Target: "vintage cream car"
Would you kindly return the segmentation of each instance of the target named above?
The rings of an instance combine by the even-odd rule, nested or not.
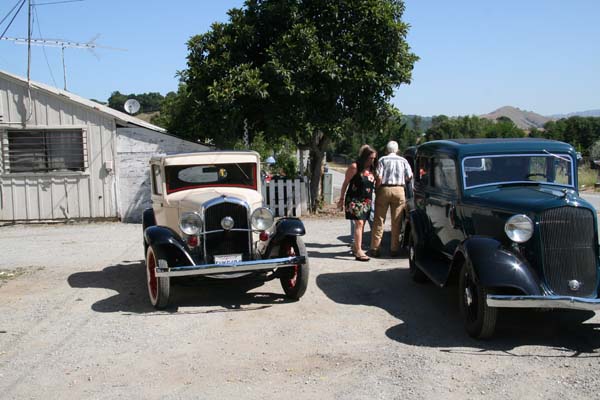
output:
[[[273,213],[264,206],[261,191],[260,157],[255,151],[217,151],[152,157],[150,162],[152,208],[145,210],[143,215],[144,245],[146,257],[147,285],[150,302],[157,309],[168,307],[171,290],[171,278],[183,276],[203,276],[222,279],[235,278],[253,274],[264,280],[279,279],[287,297],[297,300],[305,293],[309,274],[308,257],[301,236],[305,234],[304,224],[298,218],[281,218],[275,223]]]

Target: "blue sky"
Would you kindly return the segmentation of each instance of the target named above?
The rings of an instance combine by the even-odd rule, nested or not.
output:
[[[437,115],[475,115],[487,113],[507,104],[546,115],[600,108],[600,0],[505,0],[501,2],[476,0],[406,0],[404,20],[412,26],[407,40],[412,49],[421,59],[415,66],[412,83],[398,88],[393,102],[404,114]],[[211,22],[227,20],[226,10],[243,5],[242,0],[173,0],[95,0],[47,5],[43,4],[62,0],[36,0],[34,36],[49,39],[65,39],[77,42],[87,42],[98,34],[97,45],[126,49],[126,51],[96,48],[97,57],[88,50],[67,48],[65,52],[68,90],[81,96],[105,101],[115,89],[125,93],[159,92],[164,94],[177,88],[176,71],[185,68],[187,51],[186,42],[191,36],[209,30]],[[64,83],[60,48],[46,47],[32,46],[32,79],[62,88]],[[27,47],[2,40],[0,44],[0,69],[26,77],[27,65]],[[26,6],[5,35],[11,37],[26,37]],[[14,6],[17,0],[0,0],[0,20]],[[0,27],[0,34],[8,24],[6,20]]]

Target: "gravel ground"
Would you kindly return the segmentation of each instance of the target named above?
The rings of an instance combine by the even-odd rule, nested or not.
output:
[[[508,312],[501,314],[497,335],[490,341],[474,341],[465,334],[458,315],[456,288],[439,289],[431,285],[416,285],[410,281],[406,257],[373,259],[367,263],[354,262],[347,245],[348,221],[329,217],[304,220],[308,231],[305,239],[311,260],[311,276],[308,291],[299,302],[287,302],[277,280],[255,288],[250,283],[188,282],[175,288],[177,307],[158,313],[147,303],[140,225],[109,223],[66,225],[8,226],[0,228],[0,301],[0,399],[119,399],[260,399],[283,398],[308,399],[525,399],[583,399],[600,398],[600,317],[584,313]]]

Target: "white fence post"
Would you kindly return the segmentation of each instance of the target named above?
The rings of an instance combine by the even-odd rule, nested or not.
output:
[[[308,210],[307,184],[300,179],[279,179],[263,184],[262,191],[265,206],[269,207],[278,217],[288,216],[299,217]]]

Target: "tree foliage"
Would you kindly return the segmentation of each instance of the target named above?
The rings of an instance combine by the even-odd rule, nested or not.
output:
[[[590,148],[596,141],[600,139],[600,118],[596,117],[584,117],[575,116],[564,119],[556,121],[549,121],[544,126],[544,130],[536,131],[535,136],[567,142],[572,145],[586,156],[590,156]]]
[[[432,121],[432,125],[425,133],[425,140],[432,140],[450,139],[461,138],[498,138],[521,137],[525,137],[525,132],[516,126],[510,119],[500,118],[495,121],[493,121],[475,116],[466,116],[451,118],[443,115],[433,117]]]
[[[334,153],[345,156],[347,160],[356,160],[360,147],[365,144],[369,144],[383,156],[386,144],[391,140],[398,141],[400,152],[407,147],[417,144],[417,139],[421,136],[417,122],[417,129],[409,127],[407,120],[403,117],[399,111],[392,106],[389,106],[384,120],[378,123],[379,129],[363,129],[359,126],[350,120],[344,125],[342,139],[336,142],[332,149]]]
[[[352,126],[363,131],[380,128],[387,119],[388,103],[396,86],[410,82],[412,69],[417,57],[411,53],[406,40],[408,25],[400,20],[405,9],[402,0],[343,0],[334,2],[323,0],[302,1],[280,0],[248,0],[242,9],[229,10],[229,22],[212,24],[211,31],[190,38],[187,69],[179,73],[183,84],[175,101],[162,110],[170,113],[164,117],[170,131],[195,140],[212,140],[218,147],[230,147],[246,133],[250,143],[256,135],[263,134],[268,141],[284,135],[302,148],[310,150],[311,192],[314,206],[316,202],[324,151],[338,138],[352,138],[353,132],[345,128]]]

